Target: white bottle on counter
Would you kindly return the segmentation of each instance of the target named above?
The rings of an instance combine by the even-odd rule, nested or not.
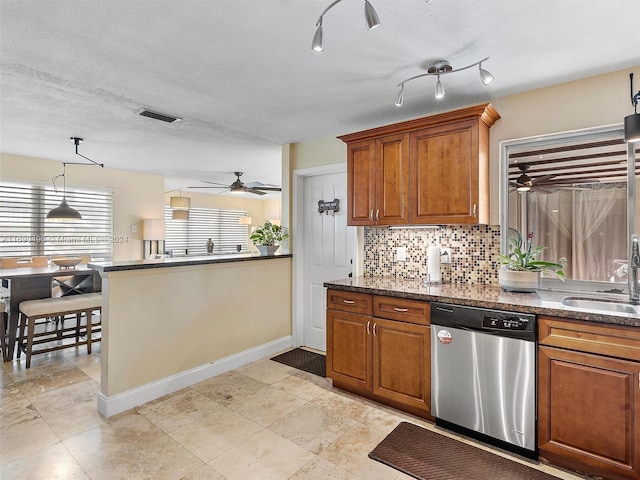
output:
[[[427,253],[427,279],[429,283],[441,283],[441,254],[440,247],[435,246],[433,247],[429,247]]]

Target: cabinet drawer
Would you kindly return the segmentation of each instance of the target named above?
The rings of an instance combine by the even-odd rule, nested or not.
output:
[[[372,299],[371,295],[346,291],[327,289],[327,308],[367,315],[371,315],[372,309]]]
[[[430,313],[429,302],[382,296],[373,296],[373,317],[384,318],[417,324],[426,325],[430,325]]]
[[[598,324],[568,319],[539,316],[538,321],[539,344],[573,350],[627,359],[640,361],[640,328],[612,325]]]

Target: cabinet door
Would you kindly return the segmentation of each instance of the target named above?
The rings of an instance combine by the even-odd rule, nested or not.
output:
[[[555,464],[585,473],[608,478],[639,478],[640,450],[640,437],[636,420],[639,402],[639,383],[640,363],[578,352],[547,347],[539,347],[538,423],[538,439],[540,456]]]
[[[375,207],[374,218],[378,225],[408,224],[409,220],[409,138],[408,134],[400,134],[380,138],[376,140],[375,197]]]
[[[372,225],[376,222],[374,218],[375,210],[375,140],[359,142],[349,144],[347,148],[347,179],[348,201],[347,205],[348,221],[348,225]]]
[[[417,409],[429,414],[431,405],[430,390],[430,330],[429,326],[417,325],[374,318],[372,331],[373,349],[373,394]]]
[[[334,380],[361,390],[371,391],[371,382],[372,360],[370,335],[371,323],[371,317],[337,310],[327,309],[327,345],[326,360],[327,376]]]
[[[424,129],[410,134],[411,142],[411,188],[413,196],[411,222],[419,224],[457,224],[478,223],[479,195],[479,155],[478,123],[474,120],[459,122],[442,126]]]

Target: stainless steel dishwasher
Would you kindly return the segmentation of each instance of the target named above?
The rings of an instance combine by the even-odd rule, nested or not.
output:
[[[470,435],[524,455],[535,458],[537,453],[536,430],[536,332],[534,315],[431,302],[431,388],[432,400],[431,411],[438,425]]]

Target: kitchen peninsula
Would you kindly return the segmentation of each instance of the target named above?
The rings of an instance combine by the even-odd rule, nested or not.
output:
[[[284,349],[291,345],[291,255],[260,256],[249,254],[231,254],[136,261],[90,263],[89,267],[98,271],[102,277],[103,306],[102,332],[101,391],[98,397],[98,412],[107,417]]]

